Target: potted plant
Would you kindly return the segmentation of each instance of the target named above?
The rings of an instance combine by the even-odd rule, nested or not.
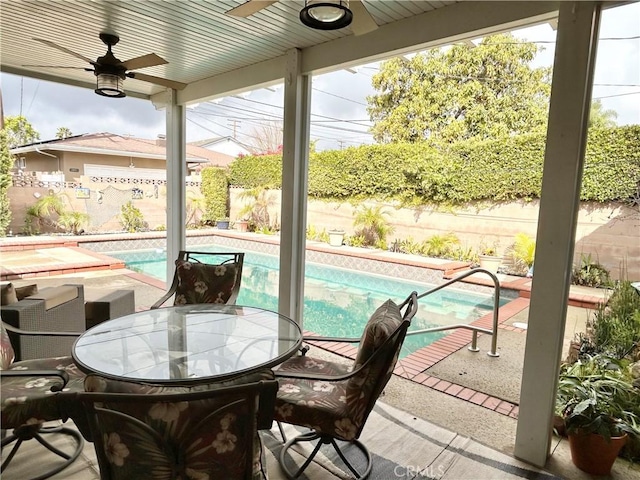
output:
[[[494,273],[497,273],[498,269],[502,262],[502,258],[498,255],[498,251],[497,244],[493,244],[489,245],[485,244],[481,244],[479,255],[479,267]]]
[[[329,244],[332,246],[342,246],[344,238],[345,233],[343,230],[339,230],[335,229],[337,230],[330,230],[328,231],[329,239]]]
[[[229,229],[230,222],[229,218],[223,218],[216,221],[216,225],[218,229]]]
[[[564,420],[564,427],[569,439],[572,461],[580,469],[593,475],[608,475],[616,458],[627,441],[636,442],[640,439],[640,424],[638,400],[639,390],[633,386],[628,362],[619,361],[603,355],[596,355],[572,364],[565,364],[561,367],[556,400],[556,414]]]
[[[248,230],[248,220],[244,218],[241,218],[234,223],[235,229],[241,232],[247,232]]]

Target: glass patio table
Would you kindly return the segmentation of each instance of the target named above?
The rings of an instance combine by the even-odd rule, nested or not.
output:
[[[94,373],[118,380],[139,381],[155,383],[187,384],[226,379],[237,375],[275,366],[293,355],[301,345],[302,335],[300,328],[294,321],[278,313],[253,307],[230,305],[199,304],[176,306],[140,312],[106,321],[86,331],[76,340],[72,353],[77,366],[86,373]]]

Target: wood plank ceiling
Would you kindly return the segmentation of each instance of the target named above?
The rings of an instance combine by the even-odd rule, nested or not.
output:
[[[351,27],[335,31],[319,31],[304,26],[299,19],[299,11],[304,5],[304,1],[280,0],[247,18],[239,18],[224,13],[245,2],[241,0],[211,1],[151,1],[147,0],[111,1],[66,0],[56,1],[10,0],[0,4],[0,71],[95,89],[95,76],[82,68],[91,66],[81,59],[33,39],[48,40],[90,59],[104,55],[106,48],[97,35],[101,32],[111,32],[120,36],[120,41],[112,50],[118,59],[125,60],[152,52],[167,60],[169,64],[141,69],[140,73],[169,79],[188,84],[281,56],[293,48],[305,48],[352,35]],[[390,1],[370,0],[362,3],[380,26],[457,3],[453,1]],[[125,79],[126,94],[145,98],[162,91],[163,87],[139,80]]]

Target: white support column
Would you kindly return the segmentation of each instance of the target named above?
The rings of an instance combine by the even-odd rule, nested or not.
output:
[[[298,323],[302,322],[304,290],[307,192],[311,87],[311,76],[301,74],[301,52],[295,48],[287,53],[286,69],[284,81],[284,113],[281,222],[280,243],[279,312],[293,319]]]
[[[576,228],[595,60],[600,13],[600,4],[593,2],[561,2],[560,7],[549,116],[535,257],[535,273],[533,278],[515,450],[517,457],[540,467],[546,463],[549,453],[552,423],[565,324],[574,250]]]
[[[175,268],[174,261],[177,257],[180,250],[184,250],[186,245],[185,229],[186,205],[185,193],[186,169],[186,111],[185,107],[177,104],[177,91],[168,89],[166,108],[166,144],[167,194],[166,205],[167,227],[167,284],[170,284]]]

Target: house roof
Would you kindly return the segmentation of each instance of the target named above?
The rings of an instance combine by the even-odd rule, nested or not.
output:
[[[99,133],[78,135],[66,138],[39,142],[21,146],[11,150],[12,155],[33,152],[55,151],[64,152],[80,152],[96,154],[135,157],[153,158],[165,160],[166,156],[165,139],[143,139],[109,133]],[[192,163],[209,163],[216,166],[226,167],[233,161],[234,157],[194,145],[186,144],[187,162]]]
[[[250,151],[252,150],[248,145],[242,142],[231,136],[222,136],[218,137],[214,137],[206,139],[190,142],[186,145],[204,146],[213,145],[220,143],[229,141],[234,143]]]

